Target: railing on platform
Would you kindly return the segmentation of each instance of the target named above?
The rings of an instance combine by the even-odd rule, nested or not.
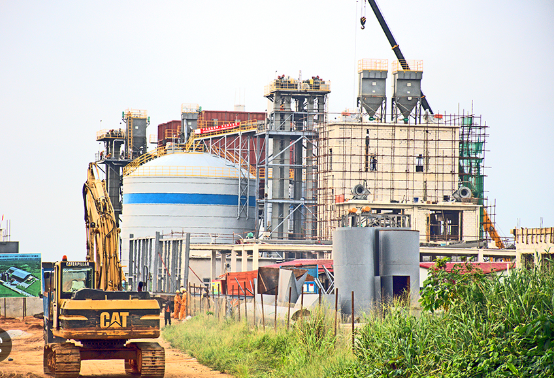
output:
[[[135,169],[132,173],[133,176],[170,176],[205,177],[222,178],[220,177],[233,178],[239,178],[239,169],[231,167],[219,167],[197,166],[142,166]]]
[[[401,62],[401,61],[396,60],[392,62],[392,72],[405,71],[417,71],[422,72],[423,70],[423,61],[421,60],[405,60]],[[402,63],[404,63],[408,65],[409,69],[404,69]]]
[[[264,87],[264,96],[267,96],[274,92],[279,91],[291,91],[314,92],[330,92],[330,81],[325,81],[318,79],[311,79],[300,81],[293,79],[278,79]]]
[[[191,137],[198,138],[204,138],[233,133],[255,131],[258,127],[258,123],[264,123],[264,121],[253,120],[247,121],[231,122],[211,121],[199,121],[197,128]],[[229,128],[217,129],[209,129],[212,128],[223,127],[229,124]]]
[[[113,139],[121,139],[125,137],[125,132],[121,129],[103,129],[96,132],[96,139],[99,140],[110,138]]]
[[[147,111],[145,110],[133,109],[129,108],[125,110],[124,114],[126,117],[139,118],[147,118]]]
[[[386,59],[362,59],[358,61],[358,73],[362,72],[364,70],[369,70],[388,71],[388,60]]]
[[[181,106],[181,113],[196,113],[201,111],[201,107],[197,104],[193,103],[183,103]]]

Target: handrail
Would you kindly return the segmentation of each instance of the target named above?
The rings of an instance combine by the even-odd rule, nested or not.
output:
[[[210,132],[204,134],[200,134],[192,133],[186,143],[184,149],[186,151],[191,151],[195,145],[195,142],[200,140],[205,139],[212,137],[217,136],[227,135],[239,132],[248,132],[257,130],[258,126],[258,123],[263,121],[252,120],[252,121],[241,122],[240,125],[234,128],[226,130],[221,130]]]
[[[124,115],[128,117],[137,118],[147,118],[147,110],[144,110],[134,109],[129,108],[125,110]]]
[[[180,129],[166,129],[165,132],[165,139],[175,139],[179,137]]]
[[[225,167],[192,166],[142,166],[132,172],[132,176],[183,176],[206,177],[219,177],[238,178],[240,175],[239,168]]]
[[[212,145],[211,148],[217,155],[221,157],[234,163],[239,165],[241,169],[248,170],[251,176],[256,177],[256,167],[249,164],[239,155],[235,153],[232,153],[221,148],[215,145]]]
[[[269,84],[264,87],[264,96],[267,96],[276,91],[290,91],[313,92],[330,92],[330,81],[325,81],[318,79],[313,79],[303,80],[302,82],[292,79],[284,81],[280,79]]]
[[[131,174],[138,168],[144,164],[159,157],[164,156],[168,154],[167,148],[165,146],[161,146],[155,150],[144,154],[132,161],[123,168],[123,175],[126,176]],[[175,144],[169,151],[170,154],[182,154],[192,152],[205,152],[204,146],[196,146],[193,148],[186,149],[183,145]]]
[[[264,122],[257,120],[250,120],[248,121],[238,121],[239,125],[235,127],[229,129],[221,130],[216,130],[200,134],[193,133],[196,138],[203,138],[216,135],[220,135],[224,134],[235,133],[240,131],[244,132],[256,130],[259,122]],[[196,130],[202,129],[214,126],[220,126],[232,123],[228,122],[224,122],[218,121],[215,125],[213,121],[199,121],[198,126]]]
[[[98,140],[106,138],[124,138],[125,134],[123,130],[121,128],[119,129],[103,129],[96,132],[96,139]]]
[[[181,113],[196,113],[202,111],[199,109],[201,109],[199,105],[195,103],[183,103],[181,106]]]
[[[373,70],[388,71],[388,59],[362,59],[358,61],[358,73],[362,72],[364,70]]]
[[[394,73],[400,71],[415,71],[422,72],[423,70],[423,61],[421,60],[406,60],[402,61],[398,60],[396,60],[392,62],[392,72]]]

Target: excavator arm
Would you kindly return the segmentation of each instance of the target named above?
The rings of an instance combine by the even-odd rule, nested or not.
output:
[[[86,229],[87,240],[86,244],[87,250],[87,261],[96,262],[96,288],[107,291],[117,291],[122,289],[122,282],[124,278],[118,253],[119,247],[119,235],[120,231],[117,227],[114,210],[107,192],[104,181],[97,179],[98,168],[96,163],[90,163],[87,172],[87,180],[83,186],[84,214]]]

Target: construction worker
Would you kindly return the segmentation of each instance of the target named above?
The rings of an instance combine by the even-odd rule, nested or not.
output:
[[[167,324],[171,325],[171,317],[174,304],[174,303],[170,300],[165,303],[164,303],[163,307],[165,322],[165,326],[169,325]]]
[[[173,318],[175,319],[179,319],[179,314],[181,302],[179,291],[178,289],[174,298],[174,309]]]
[[[186,318],[187,312],[187,293],[186,289],[183,288],[181,291],[181,306],[179,316],[179,320],[183,320]]]

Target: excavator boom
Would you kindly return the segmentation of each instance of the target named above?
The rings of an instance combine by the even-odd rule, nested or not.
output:
[[[82,360],[124,359],[125,373],[138,377],[163,378],[165,370],[165,349],[155,342],[127,342],[132,339],[154,339],[160,336],[160,303],[146,291],[122,291],[123,273],[118,253],[120,232],[116,224],[114,211],[103,180],[98,179],[98,168],[96,163],[90,163],[82,193],[84,202],[87,245],[86,261],[67,261],[67,256],[52,264],[52,268],[44,271],[44,334],[45,342],[43,358],[44,372],[57,378],[78,378]]]
[[[108,291],[122,290],[122,282],[124,279],[121,265],[118,254],[119,244],[119,235],[120,231],[117,227],[114,210],[105,186],[105,181],[97,179],[98,171],[97,163],[90,163],[87,172],[87,180],[83,187],[83,196],[85,212],[84,216],[85,220],[87,239],[87,261],[95,262],[97,267],[96,278],[96,288]]]

